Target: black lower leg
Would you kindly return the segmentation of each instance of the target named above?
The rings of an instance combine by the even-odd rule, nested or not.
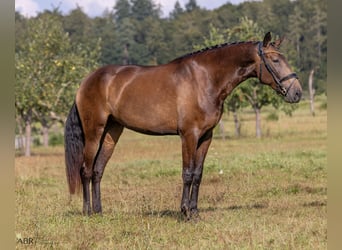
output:
[[[100,183],[101,179],[94,171],[94,174],[92,180],[92,205],[94,213],[102,213],[101,196],[100,187]]]
[[[85,215],[89,215],[91,214],[90,197],[90,193],[89,189],[90,179],[88,178],[82,177],[83,193],[83,214]]]
[[[183,187],[183,192],[181,204],[181,210],[183,214],[187,217],[190,216],[190,212],[189,197],[190,189],[190,185],[186,184],[184,184]]]
[[[198,209],[197,205],[198,197],[199,185],[197,184],[193,184],[191,192],[190,209],[191,216],[195,216],[197,217],[199,213],[198,214]]]
[[[191,186],[192,182],[193,174],[188,170],[183,171],[183,192],[181,204],[181,210],[184,215],[185,215],[187,220],[189,220],[191,215],[190,212],[190,203],[189,199]]]

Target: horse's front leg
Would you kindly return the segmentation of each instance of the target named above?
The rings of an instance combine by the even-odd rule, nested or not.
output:
[[[198,209],[197,207],[199,190],[201,182],[203,169],[203,164],[209,147],[212,140],[212,130],[206,132],[201,138],[198,143],[198,148],[196,152],[195,165],[195,169],[193,173],[193,179],[191,192],[190,205],[190,212],[192,216],[198,216]]]
[[[187,221],[188,220],[189,220],[191,216],[190,209],[190,199],[189,201],[190,192],[193,176],[193,174],[191,170],[183,167],[182,175],[183,183],[183,190],[181,204],[181,211],[185,216]]]
[[[182,172],[183,186],[183,190],[181,204],[181,210],[184,215],[185,215],[187,221],[188,220],[189,220],[191,216],[190,205],[190,192],[194,174],[195,164],[196,151],[197,141],[194,135],[189,135],[187,136],[181,136],[182,142],[182,153],[183,167]]]

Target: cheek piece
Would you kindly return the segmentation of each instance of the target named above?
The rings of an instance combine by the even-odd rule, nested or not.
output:
[[[270,64],[267,63],[265,56],[265,54],[262,48],[263,45],[262,42],[259,42],[258,49],[258,54],[261,58],[263,63],[265,66],[267,70],[271,75],[275,82],[277,86],[277,93],[283,96],[287,96],[288,93],[294,83],[297,78],[298,81],[298,77],[297,74],[293,72],[286,76],[282,78],[279,78],[276,73],[270,65]],[[286,81],[291,79],[293,79],[293,80],[288,88],[287,89],[281,84],[285,81]],[[259,76],[259,80],[262,81],[262,65],[260,62],[260,69]]]

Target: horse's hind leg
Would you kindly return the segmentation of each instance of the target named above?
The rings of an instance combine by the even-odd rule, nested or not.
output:
[[[99,112],[92,112],[90,111],[97,107],[94,105],[90,107],[90,103],[80,102],[79,101],[78,106],[79,112],[84,134],[84,162],[80,172],[83,189],[83,215],[91,215],[90,194],[90,189],[89,191],[90,181],[92,178],[96,155],[97,155],[100,147],[100,142],[105,130],[105,126],[107,122],[108,117],[105,113]],[[83,99],[80,100],[83,101]]]
[[[100,144],[100,140],[102,135],[104,131],[104,126],[99,125],[92,128],[87,127],[84,129],[85,133],[85,137],[84,158],[84,163],[81,169],[81,177],[83,188],[83,215],[91,215],[90,196],[90,189],[89,191],[90,180],[92,179],[94,163],[95,157],[98,151]]]
[[[94,213],[102,213],[101,198],[100,184],[103,174],[106,165],[112,154],[121,134],[123,130],[123,126],[111,121],[109,118],[105,132],[104,137],[102,142],[101,140],[101,146],[97,156],[92,177],[92,204]]]

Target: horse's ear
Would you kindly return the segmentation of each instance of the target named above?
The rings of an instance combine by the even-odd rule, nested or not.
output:
[[[272,37],[270,32],[266,33],[266,34],[263,40],[263,47],[268,47],[269,43],[270,44]]]
[[[285,37],[284,36],[274,42],[274,46],[278,49],[279,49],[282,42],[284,41]]]

